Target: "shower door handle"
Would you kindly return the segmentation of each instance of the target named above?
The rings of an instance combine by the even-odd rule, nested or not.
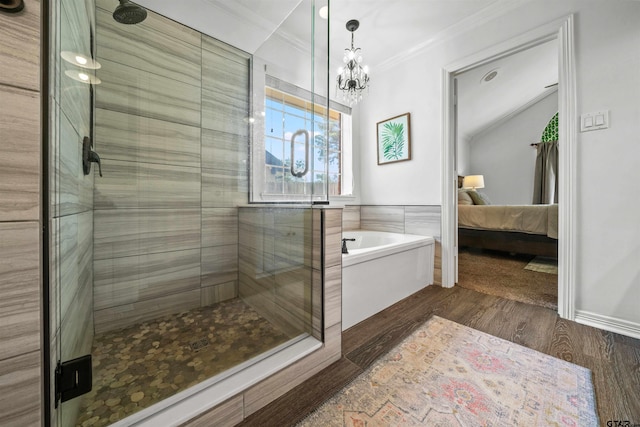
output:
[[[291,164],[290,169],[291,175],[300,178],[304,176],[308,173],[309,167],[309,153],[310,149],[309,145],[310,141],[309,132],[306,130],[297,130],[292,136],[290,141],[291,147]],[[294,168],[295,164],[295,140],[298,135],[304,135],[305,139],[305,158],[304,169],[298,173]]]

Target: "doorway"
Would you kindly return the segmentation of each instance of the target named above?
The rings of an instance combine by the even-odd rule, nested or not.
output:
[[[554,39],[456,74],[456,169],[459,177],[457,186],[458,246],[458,276],[456,282],[459,286],[483,293],[557,310],[557,205],[553,205],[553,196],[548,200],[534,200],[534,189],[545,177],[552,181],[557,177],[557,154],[544,162],[541,155],[557,153],[558,71],[558,41]],[[536,174],[535,167],[538,163],[549,167],[553,174]],[[553,141],[544,131],[553,126]]]
[[[573,231],[575,220],[576,142],[576,100],[574,46],[574,19],[571,15],[518,36],[449,65],[443,69],[443,86],[442,193],[442,286],[451,287],[455,284],[458,255],[457,228],[457,175],[455,136],[455,104],[454,81],[455,75],[495,60],[557,38],[559,63],[558,67],[559,137],[564,142],[560,147],[559,198],[558,231],[559,240],[558,251],[558,313],[562,318],[573,319],[575,315],[574,291],[575,287],[575,242],[573,238]]]

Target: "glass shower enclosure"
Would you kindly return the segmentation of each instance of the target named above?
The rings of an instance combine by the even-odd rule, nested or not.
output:
[[[51,0],[49,94],[49,259],[50,399],[48,423],[55,426],[96,425],[129,425],[162,408],[167,400],[188,399],[191,391],[211,385],[307,337],[321,340],[322,304],[313,304],[312,268],[314,253],[312,204],[328,202],[328,100],[328,21],[320,18],[317,11],[329,1],[299,0],[266,4],[258,0],[217,0],[172,2],[142,1],[138,4],[113,0]],[[275,128],[265,120],[273,115],[277,96],[283,119]]]

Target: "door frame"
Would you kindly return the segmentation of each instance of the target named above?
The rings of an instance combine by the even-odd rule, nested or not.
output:
[[[453,80],[457,74],[492,61],[554,39],[558,39],[559,75],[558,85],[559,139],[564,142],[559,145],[559,162],[558,273],[558,313],[562,318],[573,320],[575,315],[576,251],[575,233],[577,206],[576,200],[577,166],[577,116],[574,25],[574,15],[571,14],[516,37],[510,39],[445,66],[442,70],[442,133],[441,137],[442,155],[441,179],[442,191],[442,243],[442,287],[453,287],[456,281],[457,265],[457,177],[454,103]]]

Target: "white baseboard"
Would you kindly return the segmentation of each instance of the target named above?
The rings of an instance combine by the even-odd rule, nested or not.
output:
[[[612,317],[581,310],[576,310],[575,315],[575,321],[579,323],[627,336],[638,339],[640,339],[640,324]]]

